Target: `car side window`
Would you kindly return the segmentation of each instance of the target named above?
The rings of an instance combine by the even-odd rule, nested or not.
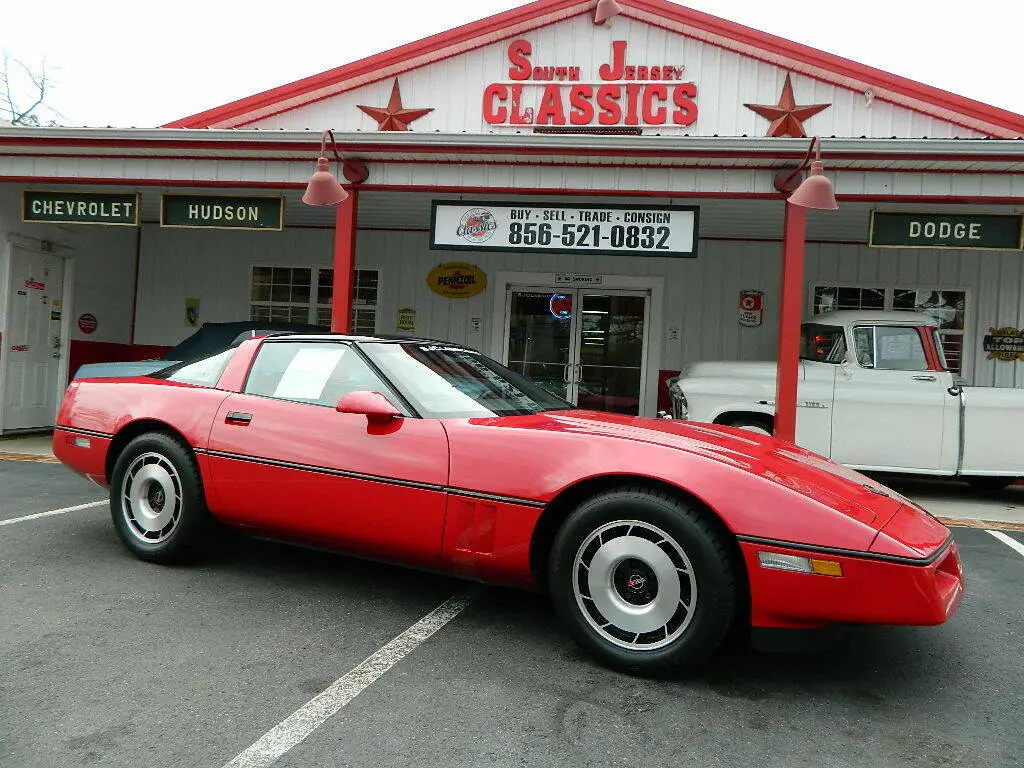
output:
[[[244,393],[284,400],[330,407],[335,407],[342,396],[355,391],[376,391],[392,399],[388,388],[351,345],[336,343],[298,342],[265,342],[259,350],[246,382]]]
[[[876,327],[858,327],[854,329],[854,350],[857,361],[862,367],[883,370],[899,370],[914,371],[927,370],[928,364],[920,334],[915,327],[878,326]]]
[[[832,326],[810,323],[804,323],[802,327],[801,348],[801,359],[832,364],[840,364],[845,360],[846,352],[846,344],[842,327]]]

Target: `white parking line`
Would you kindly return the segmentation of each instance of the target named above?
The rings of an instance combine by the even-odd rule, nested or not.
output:
[[[1011,537],[1000,531],[992,530],[987,530],[987,532],[1010,547],[1023,556],[1024,556],[1024,544]]]
[[[107,500],[103,500],[52,510],[42,512],[6,520],[0,520],[0,526],[4,526],[26,521],[57,515],[89,508],[103,506],[109,503]]]
[[[266,733],[257,741],[226,764],[223,768],[264,768],[271,765],[356,697],[397,663],[462,612],[485,590],[477,584],[458,593],[429,613]]]

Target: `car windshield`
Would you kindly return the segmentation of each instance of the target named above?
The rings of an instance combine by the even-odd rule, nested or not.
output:
[[[464,418],[534,414],[545,411],[571,409],[572,405],[505,367],[475,351],[451,345],[426,343],[408,344],[366,343],[360,345],[424,418]]]

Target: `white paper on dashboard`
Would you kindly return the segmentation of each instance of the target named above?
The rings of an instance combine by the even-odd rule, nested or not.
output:
[[[346,351],[344,346],[325,346],[321,348],[309,348],[299,350],[289,365],[272,395],[284,399],[317,400],[321,398],[325,385]]]

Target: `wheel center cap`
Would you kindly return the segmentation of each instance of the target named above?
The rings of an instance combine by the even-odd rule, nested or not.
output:
[[[148,498],[149,503],[153,510],[157,512],[162,511],[165,501],[165,494],[162,488],[157,484],[153,484],[149,491]]]
[[[646,605],[654,600],[658,592],[658,584],[657,577],[652,568],[643,561],[633,558],[627,558],[617,566],[613,574],[613,585],[620,598],[632,605]]]

